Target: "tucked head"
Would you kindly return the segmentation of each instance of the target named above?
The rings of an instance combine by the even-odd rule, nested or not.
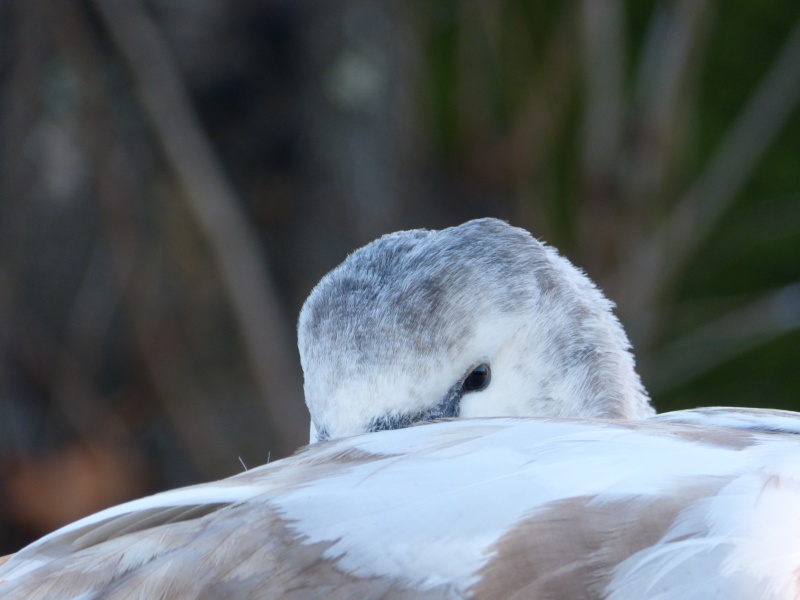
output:
[[[353,253],[316,285],[300,313],[298,339],[305,380],[305,394],[312,421],[311,441],[405,426],[441,417],[510,416],[641,418],[654,414],[634,367],[626,335],[611,311],[612,305],[582,272],[523,230],[494,219],[481,219],[439,231],[417,230],[388,234]]]

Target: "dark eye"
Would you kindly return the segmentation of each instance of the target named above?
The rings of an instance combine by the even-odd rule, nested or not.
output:
[[[465,378],[463,384],[463,389],[465,392],[478,391],[485,389],[489,385],[491,378],[491,371],[489,365],[485,363],[481,363],[472,369]]]

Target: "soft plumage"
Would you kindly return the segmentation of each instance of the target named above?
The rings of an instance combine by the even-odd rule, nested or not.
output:
[[[111,508],[59,530],[17,553],[0,571],[0,596],[8,598],[373,598],[797,598],[800,567],[800,414],[750,409],[702,409],[654,416],[635,371],[625,336],[608,303],[585,276],[525,232],[494,220],[480,220],[439,232],[406,232],[389,235],[358,251],[319,283],[300,314],[299,337],[313,437],[323,439],[293,456],[219,482],[172,491]]]
[[[383,427],[387,421],[420,421],[455,392],[471,368],[480,363],[491,364],[492,382],[482,393],[459,396],[457,413],[433,416],[570,416],[640,419],[654,414],[634,368],[627,337],[607,301],[593,283],[567,260],[523,230],[494,219],[481,219],[440,231],[415,230],[387,235],[352,254],[316,286],[300,313],[298,335],[307,401],[312,420],[312,439],[351,435]]]

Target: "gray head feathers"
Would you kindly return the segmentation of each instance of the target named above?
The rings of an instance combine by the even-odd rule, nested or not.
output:
[[[586,276],[557,253],[522,230],[495,219],[481,219],[439,231],[417,230],[388,234],[358,250],[319,282],[302,308],[298,326],[298,340],[305,377],[305,393],[312,420],[312,439],[350,435],[376,429],[376,423],[409,424],[449,398],[459,416],[564,416],[641,418],[654,414],[635,370],[626,335],[611,311],[612,305]],[[486,388],[472,394],[462,388],[466,375],[478,364],[489,365],[492,380]]]

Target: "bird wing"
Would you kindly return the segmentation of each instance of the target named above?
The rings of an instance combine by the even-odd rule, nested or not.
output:
[[[663,421],[629,422],[493,418],[442,422],[314,444],[287,459],[221,481],[160,494],[109,509],[61,529],[19,552],[0,569],[0,594],[5,598],[290,598],[325,597],[656,598],[796,598],[800,557],[800,460],[797,436],[787,433]]]
[[[689,410],[684,410],[662,413],[648,419],[652,421],[692,424],[702,426],[711,426],[741,429],[753,431],[776,432],[800,434],[800,413],[785,410],[738,407],[706,407]]]

